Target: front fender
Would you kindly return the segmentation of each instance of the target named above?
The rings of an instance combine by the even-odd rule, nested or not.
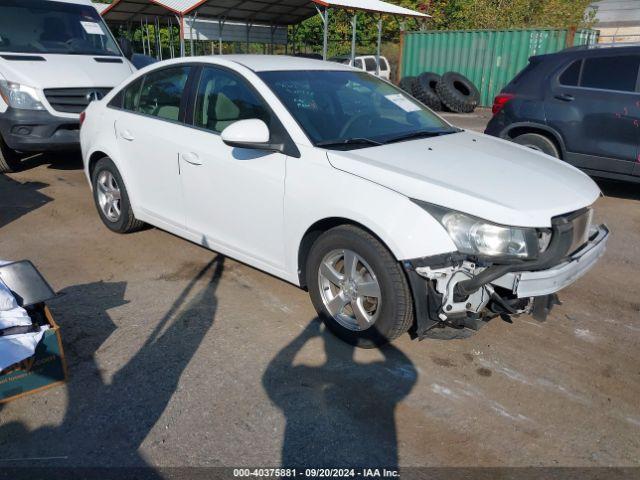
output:
[[[332,167],[327,161],[309,161],[304,153],[301,159],[289,159],[287,166],[287,183],[284,206],[285,214],[286,263],[293,280],[297,280],[299,250],[304,236],[313,225],[325,219],[339,218],[365,227],[380,238],[398,260],[402,260],[435,255],[455,251],[456,247],[443,227],[429,214],[404,195],[372,182]],[[308,182],[310,178],[314,179],[313,183]]]

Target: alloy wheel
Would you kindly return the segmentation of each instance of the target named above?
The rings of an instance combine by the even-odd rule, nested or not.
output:
[[[104,170],[99,173],[97,180],[97,193],[99,205],[105,217],[112,222],[117,222],[121,215],[121,190],[114,175],[107,170]]]
[[[381,292],[380,285],[374,271],[364,259],[352,250],[341,249],[330,251],[323,259],[318,270],[318,282],[323,303],[326,309],[341,326],[353,331],[362,331],[371,327],[377,320],[381,306]]]

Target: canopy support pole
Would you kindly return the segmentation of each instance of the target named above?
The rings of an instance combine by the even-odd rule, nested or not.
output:
[[[226,19],[224,18],[223,18],[218,20],[219,28],[218,46],[219,48],[219,55],[222,55],[223,41],[223,30]]]
[[[354,12],[352,19],[352,29],[351,52],[351,66],[355,66],[356,41],[357,19],[357,12]]]
[[[377,47],[376,56],[376,76],[380,76],[380,60],[381,46],[382,24],[382,17],[380,14],[378,21]]]
[[[289,53],[289,30],[288,26],[285,26],[285,55],[288,55]]]
[[[314,2],[314,7],[315,7],[322,21],[323,25],[323,52],[322,56],[323,60],[327,61],[328,41],[328,7],[325,7],[321,10]],[[305,44],[305,54],[306,52],[306,42]]]
[[[143,55],[147,55],[145,39],[144,34],[144,25],[142,19],[143,18],[140,18],[141,34],[141,40],[143,48]]]
[[[160,34],[160,22],[158,17],[155,17],[154,29],[157,52],[157,57],[161,62],[163,59],[162,54],[162,50]]]
[[[180,57],[184,57],[185,55],[184,26],[184,16],[180,15],[181,16],[176,16],[177,19],[179,24],[179,31],[180,51]]]
[[[269,51],[272,56],[274,53],[274,35],[277,28],[277,26],[274,26],[272,23],[270,26],[270,40]]]
[[[194,48],[193,29],[194,24],[197,17],[197,12],[195,12],[195,14],[191,17],[190,24],[190,44],[191,56],[195,56]]]
[[[147,49],[149,53],[149,56],[151,56],[151,52],[150,35],[149,30],[148,19],[149,18],[145,17],[146,36],[147,42]]]
[[[400,49],[397,76],[397,82],[401,79],[403,74],[402,67],[403,58],[404,50],[404,44],[406,27],[406,23],[403,19],[400,23],[400,32],[399,51]]]
[[[174,49],[173,38],[173,34],[172,21],[171,17],[168,17],[167,20],[168,33],[169,41],[169,52],[170,58],[174,58],[175,54]]]
[[[250,30],[252,25],[251,23],[247,23],[246,26],[246,51],[245,53],[249,54],[250,36]]]
[[[324,22],[323,43],[323,60],[325,61],[327,60],[328,46],[328,9],[329,8],[325,7],[324,12],[324,17],[323,24]]]

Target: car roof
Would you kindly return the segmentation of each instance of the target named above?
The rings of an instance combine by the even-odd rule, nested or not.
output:
[[[301,57],[286,56],[280,55],[235,55],[230,55],[199,57],[199,60],[204,59],[210,59],[214,64],[216,58],[227,60],[244,66],[256,72],[292,70],[352,70],[350,66],[342,65],[337,63]]]
[[[590,56],[606,56],[612,54],[635,54],[640,53],[640,47],[636,44],[621,44],[616,46],[603,44],[597,44],[595,45],[587,45],[571,47],[554,53],[540,55],[532,57],[538,60],[557,58],[568,58]]]

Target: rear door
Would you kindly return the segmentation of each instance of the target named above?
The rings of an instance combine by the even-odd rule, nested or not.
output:
[[[567,152],[566,160],[582,168],[626,174],[633,174],[638,155],[640,110],[640,94],[638,90],[638,78],[640,67],[640,54],[601,54],[571,61],[552,81],[551,94],[545,105],[548,124],[563,136]]]
[[[184,109],[183,95],[191,67],[182,65],[152,71],[125,89],[123,108],[115,123],[115,130],[121,155],[126,163],[127,177],[135,196],[136,207],[153,217],[158,225],[171,230],[173,226],[183,228],[185,222],[183,201],[178,159],[178,154],[181,149],[181,131],[184,127],[181,120]]]

